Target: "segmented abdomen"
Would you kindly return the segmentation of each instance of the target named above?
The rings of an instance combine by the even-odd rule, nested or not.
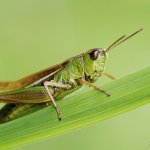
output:
[[[14,119],[15,118],[19,117],[20,115],[21,114],[28,111],[31,107],[35,106],[35,104],[20,104],[8,103],[10,104],[6,104],[1,110],[0,108],[0,123],[3,123]]]

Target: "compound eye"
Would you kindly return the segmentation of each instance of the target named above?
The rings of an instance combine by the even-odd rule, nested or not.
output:
[[[90,54],[89,52],[90,55],[90,57],[92,60],[96,60],[97,59],[99,54],[99,50],[97,49],[93,50]]]

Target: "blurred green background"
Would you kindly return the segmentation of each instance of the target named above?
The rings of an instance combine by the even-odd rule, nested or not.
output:
[[[133,72],[141,69],[149,65],[150,46],[149,42],[150,30],[150,0],[128,0],[124,1],[116,0],[111,1],[107,0],[58,0],[54,1],[50,0],[12,0],[0,0],[0,80],[15,80],[60,62],[70,57],[83,52],[91,48],[100,47],[107,47],[119,37],[125,34],[129,34],[142,27],[145,29],[139,34],[125,43],[114,49],[110,53],[106,68],[110,72],[119,78]],[[42,149],[47,150],[51,149],[56,150],[60,149],[63,150],[69,149],[74,150],[84,149],[89,150],[121,150],[146,150],[150,149],[150,105],[145,106],[116,117],[76,131],[42,141],[23,146],[16,149],[17,150],[30,150],[35,149],[40,150]]]

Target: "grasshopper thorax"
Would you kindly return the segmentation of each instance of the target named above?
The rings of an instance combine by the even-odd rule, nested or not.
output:
[[[101,77],[101,75],[104,70],[106,59],[108,54],[107,53],[106,49],[102,48],[95,48],[93,49],[92,49],[85,53],[84,57],[83,58],[84,62],[84,66],[85,70],[84,68],[85,75],[85,79],[90,82],[93,82],[97,80],[100,75]]]

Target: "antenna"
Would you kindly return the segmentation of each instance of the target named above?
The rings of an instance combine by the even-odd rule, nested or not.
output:
[[[109,49],[112,49],[117,46],[124,42],[125,41],[132,37],[144,29],[142,28],[137,31],[133,33],[127,37],[125,39],[125,35],[124,35],[111,44],[106,50],[107,52],[111,50]]]

